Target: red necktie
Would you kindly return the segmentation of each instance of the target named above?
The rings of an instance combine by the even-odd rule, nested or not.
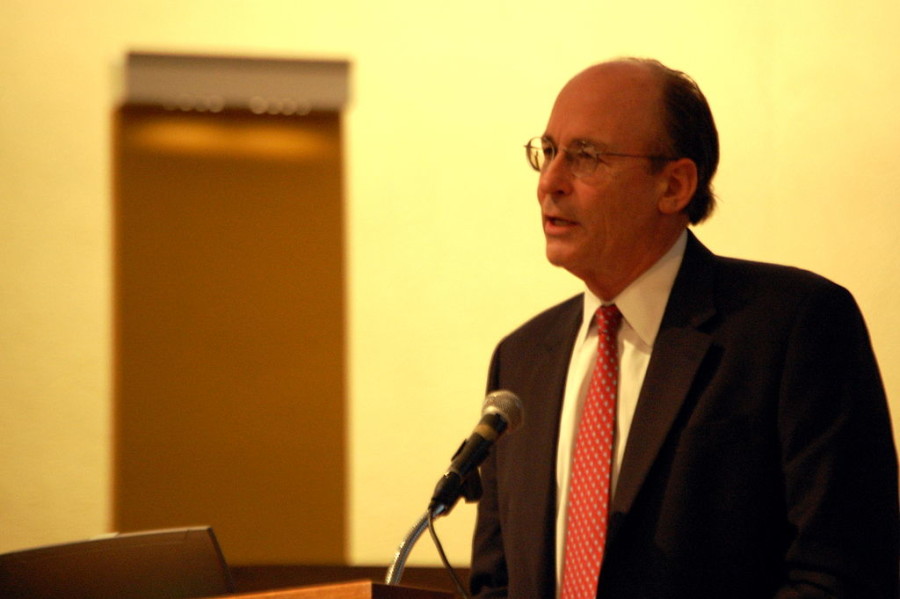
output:
[[[598,331],[598,355],[577,430],[572,465],[567,516],[561,599],[595,599],[607,528],[618,375],[617,335],[622,316],[615,305],[601,306],[596,315]]]

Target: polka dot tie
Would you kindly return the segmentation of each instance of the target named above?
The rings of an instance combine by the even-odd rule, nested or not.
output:
[[[621,314],[615,305],[601,306],[596,315],[598,331],[598,355],[578,426],[572,463],[567,517],[561,599],[595,599],[604,549],[607,526],[618,376],[617,335],[621,320]]]

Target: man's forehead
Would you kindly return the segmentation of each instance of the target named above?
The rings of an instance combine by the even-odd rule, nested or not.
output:
[[[591,66],[571,79],[560,93],[560,99],[571,95],[587,100],[594,98],[599,102],[621,102],[632,104],[639,99],[655,101],[661,93],[661,80],[657,73],[647,65],[638,62],[614,61]]]
[[[644,64],[620,61],[600,64],[589,68],[576,75],[561,91],[552,110],[546,132],[558,142],[569,143],[560,137],[588,139],[600,144],[613,143],[617,140],[607,137],[619,137],[623,130],[630,130],[635,133],[654,134],[658,131],[661,100],[661,85],[655,73]]]

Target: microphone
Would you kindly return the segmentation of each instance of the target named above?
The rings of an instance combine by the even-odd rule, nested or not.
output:
[[[505,390],[498,390],[488,394],[483,402],[481,419],[468,439],[463,442],[453,457],[448,469],[436,485],[428,510],[434,517],[448,513],[463,493],[469,501],[481,498],[480,477],[471,483],[469,479],[474,470],[477,478],[477,468],[487,457],[493,444],[506,432],[515,430],[521,423],[523,419],[521,400],[512,392]],[[475,489],[468,488],[473,484]]]

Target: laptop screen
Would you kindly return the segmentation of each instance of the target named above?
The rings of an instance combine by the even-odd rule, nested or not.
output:
[[[212,529],[208,527],[196,527],[121,534],[68,544],[47,546],[0,555],[0,597],[7,599],[41,598],[46,599],[173,599],[204,597],[233,593],[234,589],[229,571]]]

